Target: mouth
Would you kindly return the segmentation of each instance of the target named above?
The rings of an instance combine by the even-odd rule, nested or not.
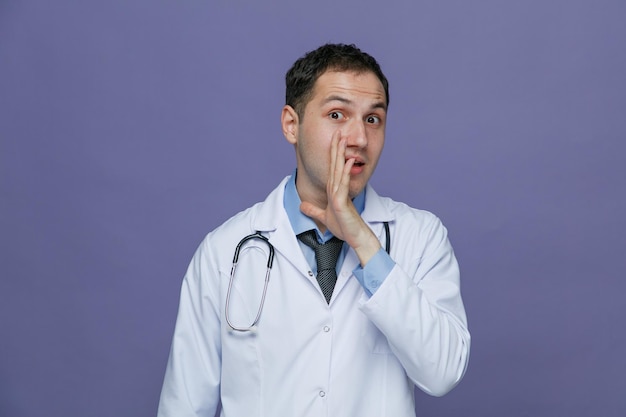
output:
[[[354,162],[350,171],[350,174],[354,176],[361,174],[364,170],[365,162],[359,159],[354,159]]]
[[[354,156],[352,157],[350,157],[346,158],[346,163],[351,159],[355,160],[354,161],[353,166],[356,167],[361,167],[365,165],[365,163],[361,158]]]

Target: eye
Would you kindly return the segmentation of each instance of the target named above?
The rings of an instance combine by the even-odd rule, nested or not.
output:
[[[336,120],[340,120],[344,118],[344,116],[341,112],[337,111],[333,111],[329,113],[329,117],[332,119]]]
[[[367,123],[374,124],[379,124],[381,121],[380,117],[373,115],[371,115],[366,118]]]

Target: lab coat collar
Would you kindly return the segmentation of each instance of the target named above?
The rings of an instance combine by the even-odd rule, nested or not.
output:
[[[394,219],[393,215],[389,209],[387,204],[385,204],[387,198],[380,197],[369,183],[366,185],[365,202],[365,207],[361,216],[370,226],[374,223],[392,222]]]
[[[307,271],[310,269],[298,243],[292,228],[283,203],[285,185],[289,178],[287,175],[281,182],[268,196],[264,202],[256,206],[256,214],[252,221],[252,228],[267,236],[274,249],[280,253],[300,271],[304,275],[308,277]]]
[[[285,221],[289,222],[286,212],[283,205],[283,198],[285,185],[289,178],[287,175],[280,183],[267,197],[263,203],[257,205],[257,213],[252,222],[253,229],[260,232],[266,232],[270,233],[275,231],[278,227],[278,225]],[[291,227],[289,227],[289,231],[291,231]]]

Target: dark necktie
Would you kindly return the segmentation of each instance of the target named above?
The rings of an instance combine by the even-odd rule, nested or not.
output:
[[[336,269],[337,262],[343,243],[344,242],[334,237],[322,245],[318,242],[315,230],[310,230],[296,236],[305,244],[314,249],[317,265],[317,279],[328,304],[330,301],[337,278]]]

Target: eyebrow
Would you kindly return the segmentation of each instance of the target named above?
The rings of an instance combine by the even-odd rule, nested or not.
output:
[[[323,106],[324,105],[330,102],[334,101],[338,101],[345,104],[349,105],[353,105],[354,101],[338,95],[331,95],[322,101]],[[371,111],[372,110],[377,109],[381,109],[385,111],[387,110],[387,106],[385,102],[381,101],[379,101],[374,103],[370,106]]]

